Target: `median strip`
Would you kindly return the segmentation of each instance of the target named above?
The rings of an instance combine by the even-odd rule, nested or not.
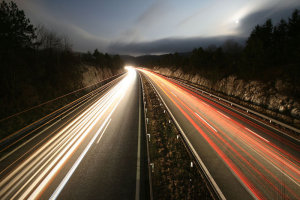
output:
[[[146,77],[142,75],[143,86],[144,86],[145,97],[146,118],[147,118],[146,122],[148,137],[150,162],[149,164],[151,172],[153,193],[153,199],[212,199],[212,196],[202,175],[198,167],[197,162],[188,150],[178,129],[160,99],[151,85],[146,79]]]

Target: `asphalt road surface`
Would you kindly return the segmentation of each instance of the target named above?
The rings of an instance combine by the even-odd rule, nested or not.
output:
[[[144,130],[143,107],[141,103],[141,83],[135,70],[129,69],[128,74],[113,84],[104,92],[93,96],[89,99],[71,109],[64,115],[37,129],[26,138],[16,141],[13,145],[1,146],[0,153],[0,199],[136,199],[148,197],[148,189]],[[300,185],[299,142],[275,130],[247,117],[242,116],[230,108],[224,106],[188,89],[180,84],[148,71],[140,70],[153,85],[174,117],[189,142],[191,147],[205,168],[220,195],[228,199],[300,199]]]
[[[144,199],[147,195],[147,172],[145,147],[143,110],[141,104],[141,87],[139,78],[135,70],[129,69],[128,74],[107,91],[98,97],[75,109],[66,116],[58,119],[37,132],[32,139],[20,141],[15,145],[1,153],[0,164],[0,199],[116,199]]]
[[[299,156],[300,149],[299,142],[279,133],[275,130],[263,125],[249,118],[240,115],[236,112],[204,97],[160,75],[144,70],[140,69],[140,72],[146,76],[148,80],[152,83],[180,126],[198,157],[203,163],[221,195],[228,199],[300,199],[300,169]]]

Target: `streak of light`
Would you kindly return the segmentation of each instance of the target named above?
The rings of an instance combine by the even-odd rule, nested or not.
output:
[[[118,105],[119,104],[116,104],[108,116],[105,121],[97,132],[89,143],[88,145],[77,160],[76,161],[70,170],[64,178],[63,180],[57,188],[50,198],[51,199],[56,199],[68,181],[80,163],[92,145],[102,130],[105,124],[106,124],[105,130],[107,126],[109,124],[110,120],[108,121],[114,111]],[[102,137],[105,131],[104,129],[98,141],[96,142],[98,143]],[[34,193],[30,196],[34,198],[35,198],[37,194]],[[120,102],[122,98],[118,101]]]
[[[207,142],[228,167],[244,185],[249,192],[253,194],[256,198],[275,198],[279,196],[283,198],[299,199],[300,173],[299,158],[296,153],[289,152],[299,152],[299,146],[293,143],[265,128],[210,100],[178,84],[159,75],[145,70],[141,70],[156,86],[163,95],[163,97],[169,99],[167,102],[171,103],[173,109],[177,108],[180,112],[197,131],[203,139],[199,139],[202,143],[204,138]],[[194,138],[193,144],[199,145]],[[216,134],[207,134],[212,131]],[[200,122],[205,128],[199,126]],[[229,116],[235,116],[231,119]],[[262,136],[268,136],[267,139]]]
[[[133,68],[128,70],[127,75],[101,98],[95,102],[83,112],[67,124],[58,132],[46,142],[28,156],[28,158],[12,169],[11,168],[7,169],[9,173],[1,179],[0,186],[0,199],[35,199],[40,197],[66,165],[67,162],[75,159],[75,162],[53,195],[53,198],[58,194],[69,179],[100,133],[106,124],[108,120],[117,107],[128,90],[132,87],[135,82],[136,76],[136,72]],[[75,158],[75,152],[77,152],[81,155],[76,159]],[[77,151],[86,143],[81,153]],[[101,138],[104,132],[101,133]]]

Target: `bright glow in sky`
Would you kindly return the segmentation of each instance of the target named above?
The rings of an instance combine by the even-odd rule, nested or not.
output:
[[[199,37],[204,38],[208,37],[231,36],[245,36],[242,34],[249,34],[248,25],[253,27],[253,24],[247,24],[243,23],[246,18],[260,11],[264,11],[265,16],[258,18],[256,24],[261,22],[285,9],[292,10],[299,7],[300,3],[295,0],[232,0],[228,1],[216,0],[188,0],[186,1],[178,0],[88,0],[84,1],[80,0],[17,0],[18,5],[24,10],[34,24],[42,24],[46,27],[60,34],[69,36],[75,49],[83,51],[90,50],[97,48],[103,51],[110,51],[110,47],[115,45],[137,44],[166,39],[171,38],[178,38],[182,39]],[[113,50],[118,52],[118,48]]]

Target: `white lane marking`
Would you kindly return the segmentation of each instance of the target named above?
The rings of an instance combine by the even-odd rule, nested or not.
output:
[[[58,196],[66,184],[73,174],[74,172],[77,168],[84,157],[96,139],[103,128],[105,124],[115,110],[118,105],[119,105],[120,101],[119,102],[119,103],[115,105],[115,106],[108,116],[103,124],[92,139],[88,145],[82,153],[78,158],[72,167],[64,178],[60,184],[56,189],[50,198],[50,200],[54,200],[57,199]],[[103,131],[102,135],[104,133]]]
[[[14,184],[14,188],[18,187],[18,184],[15,184],[16,182],[21,183],[24,179],[25,181],[25,174],[29,174],[33,172],[31,171],[36,171],[32,177],[21,187],[17,193],[15,191],[15,196],[31,181],[47,164],[51,160],[55,157],[56,153],[50,153],[58,147],[59,151],[63,149],[64,147],[58,144],[67,138],[65,137],[64,136],[63,140],[56,142],[57,138],[59,138],[62,132],[65,132],[61,131],[53,137],[49,142],[36,152],[20,166],[19,166],[17,170],[13,171],[6,179],[9,180],[12,176],[23,168],[22,165],[26,167],[26,163],[29,163],[29,166],[21,171],[19,175],[17,175],[14,179],[14,181],[10,181],[10,183],[6,183],[6,189],[2,190],[3,192],[7,190],[7,188],[11,188],[10,187],[9,185]],[[98,104],[104,101],[99,101],[99,102],[80,115],[79,119],[82,121],[77,125],[84,123],[85,119],[87,118],[87,114],[89,110],[93,110],[92,108]],[[44,162],[43,160],[47,159],[48,154],[52,156],[39,168],[37,168],[40,164]],[[78,126],[74,128],[67,131],[68,132],[70,133],[70,131],[75,133],[74,129],[78,129]],[[35,155],[39,155],[40,159],[39,158],[34,160]],[[98,110],[104,110],[103,106],[100,106]],[[0,184],[1,185],[6,182],[4,178]],[[71,142],[72,138],[72,137],[67,136],[70,138],[66,140]],[[93,113],[97,113],[97,110],[94,109]],[[70,142],[65,142],[69,146],[70,146]],[[46,147],[47,147],[52,151],[48,151]],[[48,170],[44,170],[44,172],[42,173],[44,173]],[[72,121],[71,124],[76,122]],[[64,130],[67,130],[67,128],[64,128]],[[9,196],[9,193],[5,194]],[[48,145],[50,145],[51,143],[52,147]],[[20,177],[22,177],[21,179],[20,181]],[[77,139],[73,140],[74,141]],[[54,149],[52,148],[55,147]],[[29,171],[27,170],[30,169]],[[14,198],[13,196],[12,199]]]
[[[221,112],[217,111],[218,113],[225,117],[229,119],[231,119],[231,118]]]
[[[91,108],[96,106],[92,106],[89,110],[94,114],[88,114],[88,111],[86,114],[83,118],[78,117],[81,121],[74,129],[69,131],[76,133],[74,134],[76,134],[78,129],[80,132],[76,135],[75,139],[69,138],[74,141],[68,142],[66,143],[68,147],[61,147],[62,151],[55,159],[56,161],[51,163],[48,166],[43,172],[43,175],[42,175],[35,180],[30,187],[32,188],[36,185],[35,183],[39,182],[45,174],[48,170],[52,168],[54,163],[59,159],[61,159],[57,165],[54,168],[46,178],[45,177],[38,187],[31,195],[29,198],[33,199],[37,197],[33,197],[37,195],[45,185],[50,178],[61,166],[74,150],[81,142],[85,137],[86,135],[94,126],[98,118],[99,119],[100,119],[104,112],[103,113],[105,104],[102,106],[98,109],[93,109]],[[21,199],[25,198],[28,193],[31,189],[27,189],[27,191],[19,198]],[[39,170],[43,169],[47,164],[47,161],[44,165],[37,170]],[[96,114],[99,109],[101,114],[97,117],[96,118]],[[52,160],[53,157],[54,159],[55,154],[51,156],[52,158],[51,158],[47,160]],[[85,127],[81,128],[80,124],[81,123]],[[66,153],[64,157],[60,157],[65,153]],[[90,116],[94,116],[92,118],[88,117]],[[70,148],[71,146],[71,150],[67,150]],[[107,106],[109,107],[111,104]],[[107,102],[109,101],[104,100]]]
[[[136,180],[136,189],[135,200],[139,200],[140,198],[140,150],[141,146],[140,142],[141,138],[141,120],[142,122],[141,117],[141,102],[139,98],[139,117],[138,134],[138,144],[137,159],[137,163]],[[140,96],[139,97],[140,99]]]
[[[87,152],[98,136],[104,125],[108,119],[109,118],[110,118],[112,114],[120,103],[124,96],[125,96],[125,92],[123,92],[122,91],[121,96],[118,102],[114,107],[107,117],[105,121],[101,127],[92,139],[88,145],[77,160],[73,166],[64,178],[63,180],[54,192],[50,198],[51,199],[56,199],[74,172],[83,158]],[[128,76],[128,78],[126,79],[126,77],[123,81],[125,82],[125,80],[127,81],[127,79],[135,78],[135,75],[134,77]],[[108,107],[112,104],[111,102]],[[121,82],[120,85],[122,85]],[[105,111],[107,111],[106,109]]]
[[[196,114],[208,125],[216,132],[218,132],[215,128],[210,125],[206,120],[202,118],[199,114],[195,112],[195,114]]]
[[[102,133],[97,141],[97,145],[98,144],[102,137],[107,128],[111,121],[111,118],[107,123]]]
[[[90,148],[96,138],[95,136],[98,136],[104,125],[104,123],[99,130],[97,132],[94,137],[90,142],[88,145],[77,160],[76,161],[72,167],[64,178],[63,180],[57,188],[50,198],[51,199],[56,199],[65,185],[68,181],[80,163]]]
[[[171,92],[173,95],[177,97],[177,95],[175,93]]]
[[[255,135],[260,138],[269,143],[270,141],[257,134],[251,130],[247,128],[244,128]]]
[[[32,183],[30,187],[33,188],[35,185],[35,183],[39,182],[43,176],[47,173],[48,169],[51,169],[56,162],[61,158],[61,159],[58,164],[54,167],[54,170],[50,171],[50,173],[42,182],[42,183],[37,187],[41,189],[46,183],[53,174],[55,170],[61,167],[61,165],[74,150],[83,139],[86,136],[85,129],[87,133],[94,125],[90,125],[92,124],[90,123],[96,119],[91,119],[89,123],[85,123],[84,121],[86,121],[87,117],[80,123],[84,123],[84,129],[83,127],[80,131],[80,126],[76,126],[73,130],[74,134],[76,134],[79,129],[80,133],[75,136],[77,137],[73,138],[73,140],[71,136],[68,140],[70,142],[66,142],[67,146],[65,147],[58,147],[61,149],[56,152],[62,152],[58,154],[60,155],[56,155],[57,153],[52,154],[54,155],[49,154],[47,155],[51,155],[47,162],[44,163],[37,171],[33,177],[37,175],[38,171],[40,171],[46,166],[48,166],[36,180]],[[27,189],[20,199],[21,199],[25,198],[28,193],[31,189]],[[53,159],[54,158],[55,158],[55,162],[49,163],[49,161]],[[38,191],[37,190],[31,195],[37,195]],[[64,157],[60,157],[65,153],[66,153]],[[25,185],[29,183],[28,180]],[[48,157],[43,157],[43,159],[47,158]],[[71,146],[71,150],[67,150],[70,148]],[[54,145],[57,146],[61,146],[59,145]],[[31,197],[32,199],[35,197]],[[99,115],[102,116],[102,115],[103,114]],[[88,128],[88,129],[85,128],[89,127]],[[43,163],[43,161],[40,162]],[[21,191],[20,189],[19,192]]]

